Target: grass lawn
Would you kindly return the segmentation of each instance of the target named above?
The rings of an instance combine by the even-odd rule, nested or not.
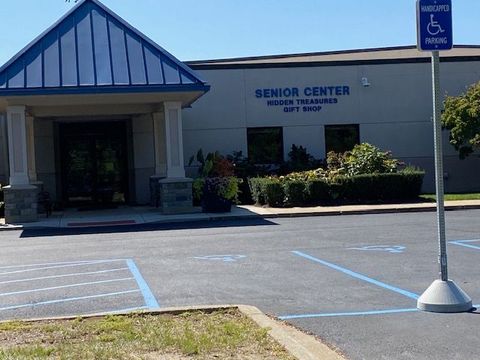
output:
[[[445,201],[466,200],[480,200],[480,193],[466,193],[462,194],[445,194]],[[419,196],[421,197],[420,198],[431,201],[436,201],[436,195],[434,194],[423,194]]]
[[[240,359],[244,360],[277,359],[294,360],[279,344],[271,339],[267,333],[268,329],[261,329],[249,319],[236,310],[226,310],[209,313],[197,312],[188,312],[178,315],[154,315],[138,314],[97,318],[66,320],[55,320],[35,322],[14,322],[0,323],[0,359],[103,359],[165,359],[173,360],[196,359]]]

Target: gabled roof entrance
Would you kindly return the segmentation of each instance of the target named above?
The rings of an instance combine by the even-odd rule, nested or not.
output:
[[[107,93],[208,91],[209,87],[191,69],[130,25],[97,0],[83,0],[61,19],[0,68],[0,96],[63,94],[86,94]]]

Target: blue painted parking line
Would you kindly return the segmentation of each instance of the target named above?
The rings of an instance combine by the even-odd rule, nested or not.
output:
[[[247,257],[244,255],[207,255],[209,256],[204,256],[194,257],[192,258],[199,260],[215,261],[230,262],[235,262],[241,259],[245,259]]]
[[[160,308],[160,306],[152,292],[144,279],[141,274],[134,261],[130,259],[127,260],[127,264],[139,287],[144,298],[145,303],[147,307],[151,310]]]
[[[75,297],[63,299],[58,299],[40,302],[15,305],[0,308],[0,311],[14,310],[17,309],[30,307],[42,305],[46,305],[62,303],[67,302],[77,301],[91,299],[109,297],[115,296],[135,293],[139,293],[141,291],[138,289],[128,290],[119,292],[99,294],[81,297]]]
[[[396,254],[403,253],[406,248],[405,246],[399,245],[368,245],[370,246],[356,247],[352,248],[348,248],[349,250],[370,251],[387,252],[392,254]]]
[[[419,297],[419,295],[385,283],[366,276],[362,274],[355,272],[340,266],[314,257],[305,253],[298,251],[291,251],[296,255],[326,266],[350,276],[369,283],[380,287],[400,294],[412,299],[417,300]]]
[[[480,239],[475,239],[473,240],[461,240],[449,241],[450,244],[456,245],[472,249],[479,250],[480,250],[480,246],[477,246],[470,244],[476,242],[480,242]]]
[[[281,320],[309,319],[310,318],[335,317],[363,316],[380,315],[396,314],[403,313],[408,313],[419,312],[420,310],[416,308],[408,308],[404,309],[400,309],[378,310],[367,311],[349,312],[327,313],[310,314],[290,315],[285,315],[277,317]],[[480,305],[473,305],[474,308],[479,308]]]
[[[292,315],[286,315],[277,317],[281,320],[304,319],[309,318],[332,317],[337,317],[360,316],[377,315],[392,314],[413,312],[420,311],[416,308],[409,308],[407,309],[401,309],[379,310],[367,311],[349,312],[327,313],[312,314]]]

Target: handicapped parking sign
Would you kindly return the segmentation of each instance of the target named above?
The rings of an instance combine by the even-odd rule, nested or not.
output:
[[[452,4],[451,0],[417,0],[417,46],[420,51],[435,51],[448,50],[452,49],[453,45],[452,12]]]

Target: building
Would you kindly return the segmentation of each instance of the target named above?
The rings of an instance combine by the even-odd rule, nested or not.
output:
[[[187,159],[200,149],[228,154],[238,150],[261,163],[274,163],[286,159],[292,144],[301,145],[317,158],[324,158],[327,151],[347,149],[359,142],[369,142],[392,152],[394,156],[427,170],[425,191],[433,191],[433,138],[430,58],[428,53],[420,53],[413,47],[407,47],[201,61],[183,63],[127,23],[97,0],[83,0],[0,69],[0,183],[9,184],[5,190],[7,221],[35,221],[37,214],[37,192],[47,190],[53,200],[68,206],[109,202],[158,205],[164,213],[188,211],[191,207],[191,182]],[[454,50],[442,53],[442,90],[451,95],[459,95],[469,85],[480,79],[480,46],[458,46]],[[478,191],[480,177],[478,156],[461,161],[454,149],[447,145],[448,136],[445,132],[445,174],[447,191]]]
[[[325,158],[327,151],[350,149],[355,143],[369,142],[385,150],[391,150],[395,158],[427,170],[423,191],[434,192],[434,179],[431,58],[429,53],[420,52],[413,46],[345,51],[188,62],[211,86],[211,91],[197,101],[191,109],[184,110],[184,140],[186,157],[192,155],[200,148],[207,152],[217,150],[224,154],[239,150],[260,161],[278,161],[287,158],[293,144],[304,146],[315,158]],[[460,95],[470,85],[480,80],[480,46],[456,46],[452,51],[441,52],[441,86],[443,94]],[[480,159],[475,155],[465,160],[459,160],[458,154],[448,142],[448,131],[444,131],[445,189],[450,192],[480,191]],[[269,148],[261,148],[262,141]]]

